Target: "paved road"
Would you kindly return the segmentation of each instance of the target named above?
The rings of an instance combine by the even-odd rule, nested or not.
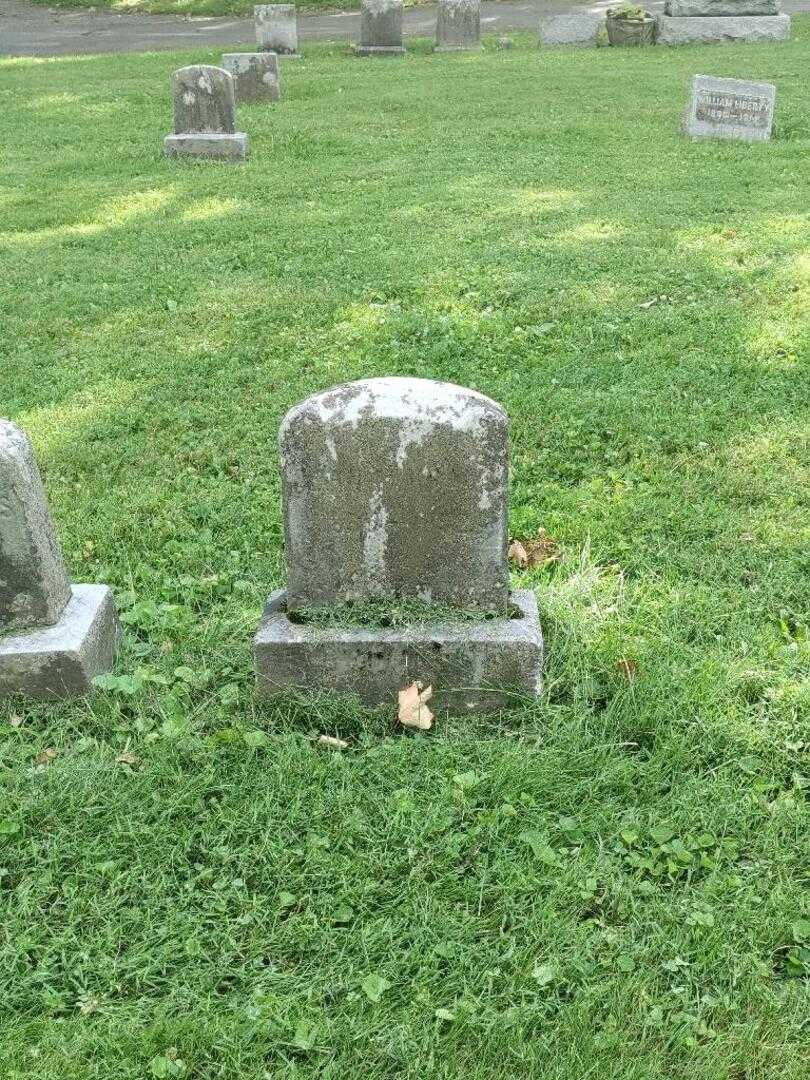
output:
[[[167,15],[120,15],[110,11],[54,9],[33,5],[25,0],[0,0],[0,55],[45,56],[176,49],[223,45],[244,45],[254,42],[252,17],[187,17]],[[584,3],[573,0],[546,0],[490,2],[482,2],[482,26],[486,32],[504,32],[517,29],[534,29],[543,15],[577,11],[604,11],[612,0],[592,0]],[[360,16],[355,12],[336,12],[330,14],[299,17],[299,35],[302,40],[356,40]],[[405,30],[408,35],[431,35],[435,27],[435,6],[405,9]],[[782,0],[785,11],[810,11],[810,0]],[[655,0],[647,5],[654,11],[662,8],[664,0]]]

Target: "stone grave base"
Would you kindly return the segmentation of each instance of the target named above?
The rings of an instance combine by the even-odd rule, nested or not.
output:
[[[789,15],[711,17],[673,17],[662,15],[658,16],[657,45],[671,45],[741,41],[780,41],[790,39],[791,19]]]
[[[257,45],[257,51],[263,53],[275,52],[279,59],[289,60],[294,59],[301,59],[303,55],[299,52],[287,52],[267,47],[261,45]]]
[[[246,133],[237,132],[228,134],[222,133],[194,133],[172,134],[165,137],[164,146],[166,156],[199,160],[244,161],[247,157],[249,140]]]
[[[449,45],[436,45],[433,52],[442,53],[465,52],[478,52],[483,51],[483,45],[479,43],[467,45],[463,44]]]
[[[536,697],[540,691],[543,643],[535,595],[529,591],[514,591],[509,598],[514,617],[468,622],[427,623],[404,628],[383,629],[354,627],[336,628],[291,622],[286,613],[286,591],[271,594],[253,645],[259,696],[269,697],[292,688],[357,694],[364,705],[396,708],[398,691],[418,679],[435,690],[429,707],[456,713],[489,711],[517,706],[522,699]]]
[[[112,666],[120,636],[120,627],[111,591],[106,585],[73,585],[72,595],[59,622],[52,626],[0,636],[0,698],[17,693],[40,699],[54,699],[84,695],[92,691],[92,681],[95,676],[109,671]]]
[[[379,55],[386,56],[401,56],[405,54],[405,48],[401,46],[376,46],[354,45],[354,53],[359,56]]]

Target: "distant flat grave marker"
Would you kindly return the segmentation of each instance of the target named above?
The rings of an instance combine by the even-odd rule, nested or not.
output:
[[[731,139],[750,141],[766,141],[771,139],[776,89],[774,84],[754,82],[700,75],[693,76],[691,96],[684,125],[685,132],[692,137]]]

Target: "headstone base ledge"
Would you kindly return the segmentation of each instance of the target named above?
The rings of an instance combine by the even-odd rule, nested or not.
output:
[[[243,161],[248,157],[249,140],[246,133],[237,132],[228,134],[218,133],[194,133],[172,134],[165,137],[164,144],[165,156],[173,158],[185,158],[198,160]]]
[[[789,41],[791,29],[791,16],[786,14],[775,15],[711,17],[682,17],[658,16],[656,44],[667,46],[689,44],[741,41],[755,42],[762,41]]]
[[[441,53],[450,52],[448,53],[461,52],[479,52],[483,51],[483,45],[479,44],[473,44],[469,45],[436,45],[434,48],[434,52]]]
[[[281,590],[271,594],[253,645],[258,695],[266,699],[290,690],[356,694],[364,706],[397,706],[397,692],[417,679],[435,688],[430,708],[453,713],[477,713],[515,707],[540,693],[543,652],[543,641],[535,595],[527,590],[509,594],[515,617],[469,622],[465,621],[422,624],[400,629],[332,628],[290,622],[286,612],[286,592]]]
[[[60,620],[54,626],[0,636],[0,700],[13,694],[47,700],[82,696],[93,692],[92,678],[111,669],[118,646],[121,631],[111,590],[105,585],[86,584],[73,586],[70,600]]]

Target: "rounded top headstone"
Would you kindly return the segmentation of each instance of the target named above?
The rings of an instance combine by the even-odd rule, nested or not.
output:
[[[290,609],[331,606],[371,599],[410,597],[476,611],[504,610],[508,595],[506,504],[508,477],[508,419],[502,407],[484,395],[449,383],[415,378],[388,377],[363,380],[338,386],[306,399],[288,412],[279,430]]]
[[[174,71],[171,77],[175,134],[203,133],[210,134],[234,134],[236,129],[234,84],[231,74],[223,68],[210,65],[192,65]]]

